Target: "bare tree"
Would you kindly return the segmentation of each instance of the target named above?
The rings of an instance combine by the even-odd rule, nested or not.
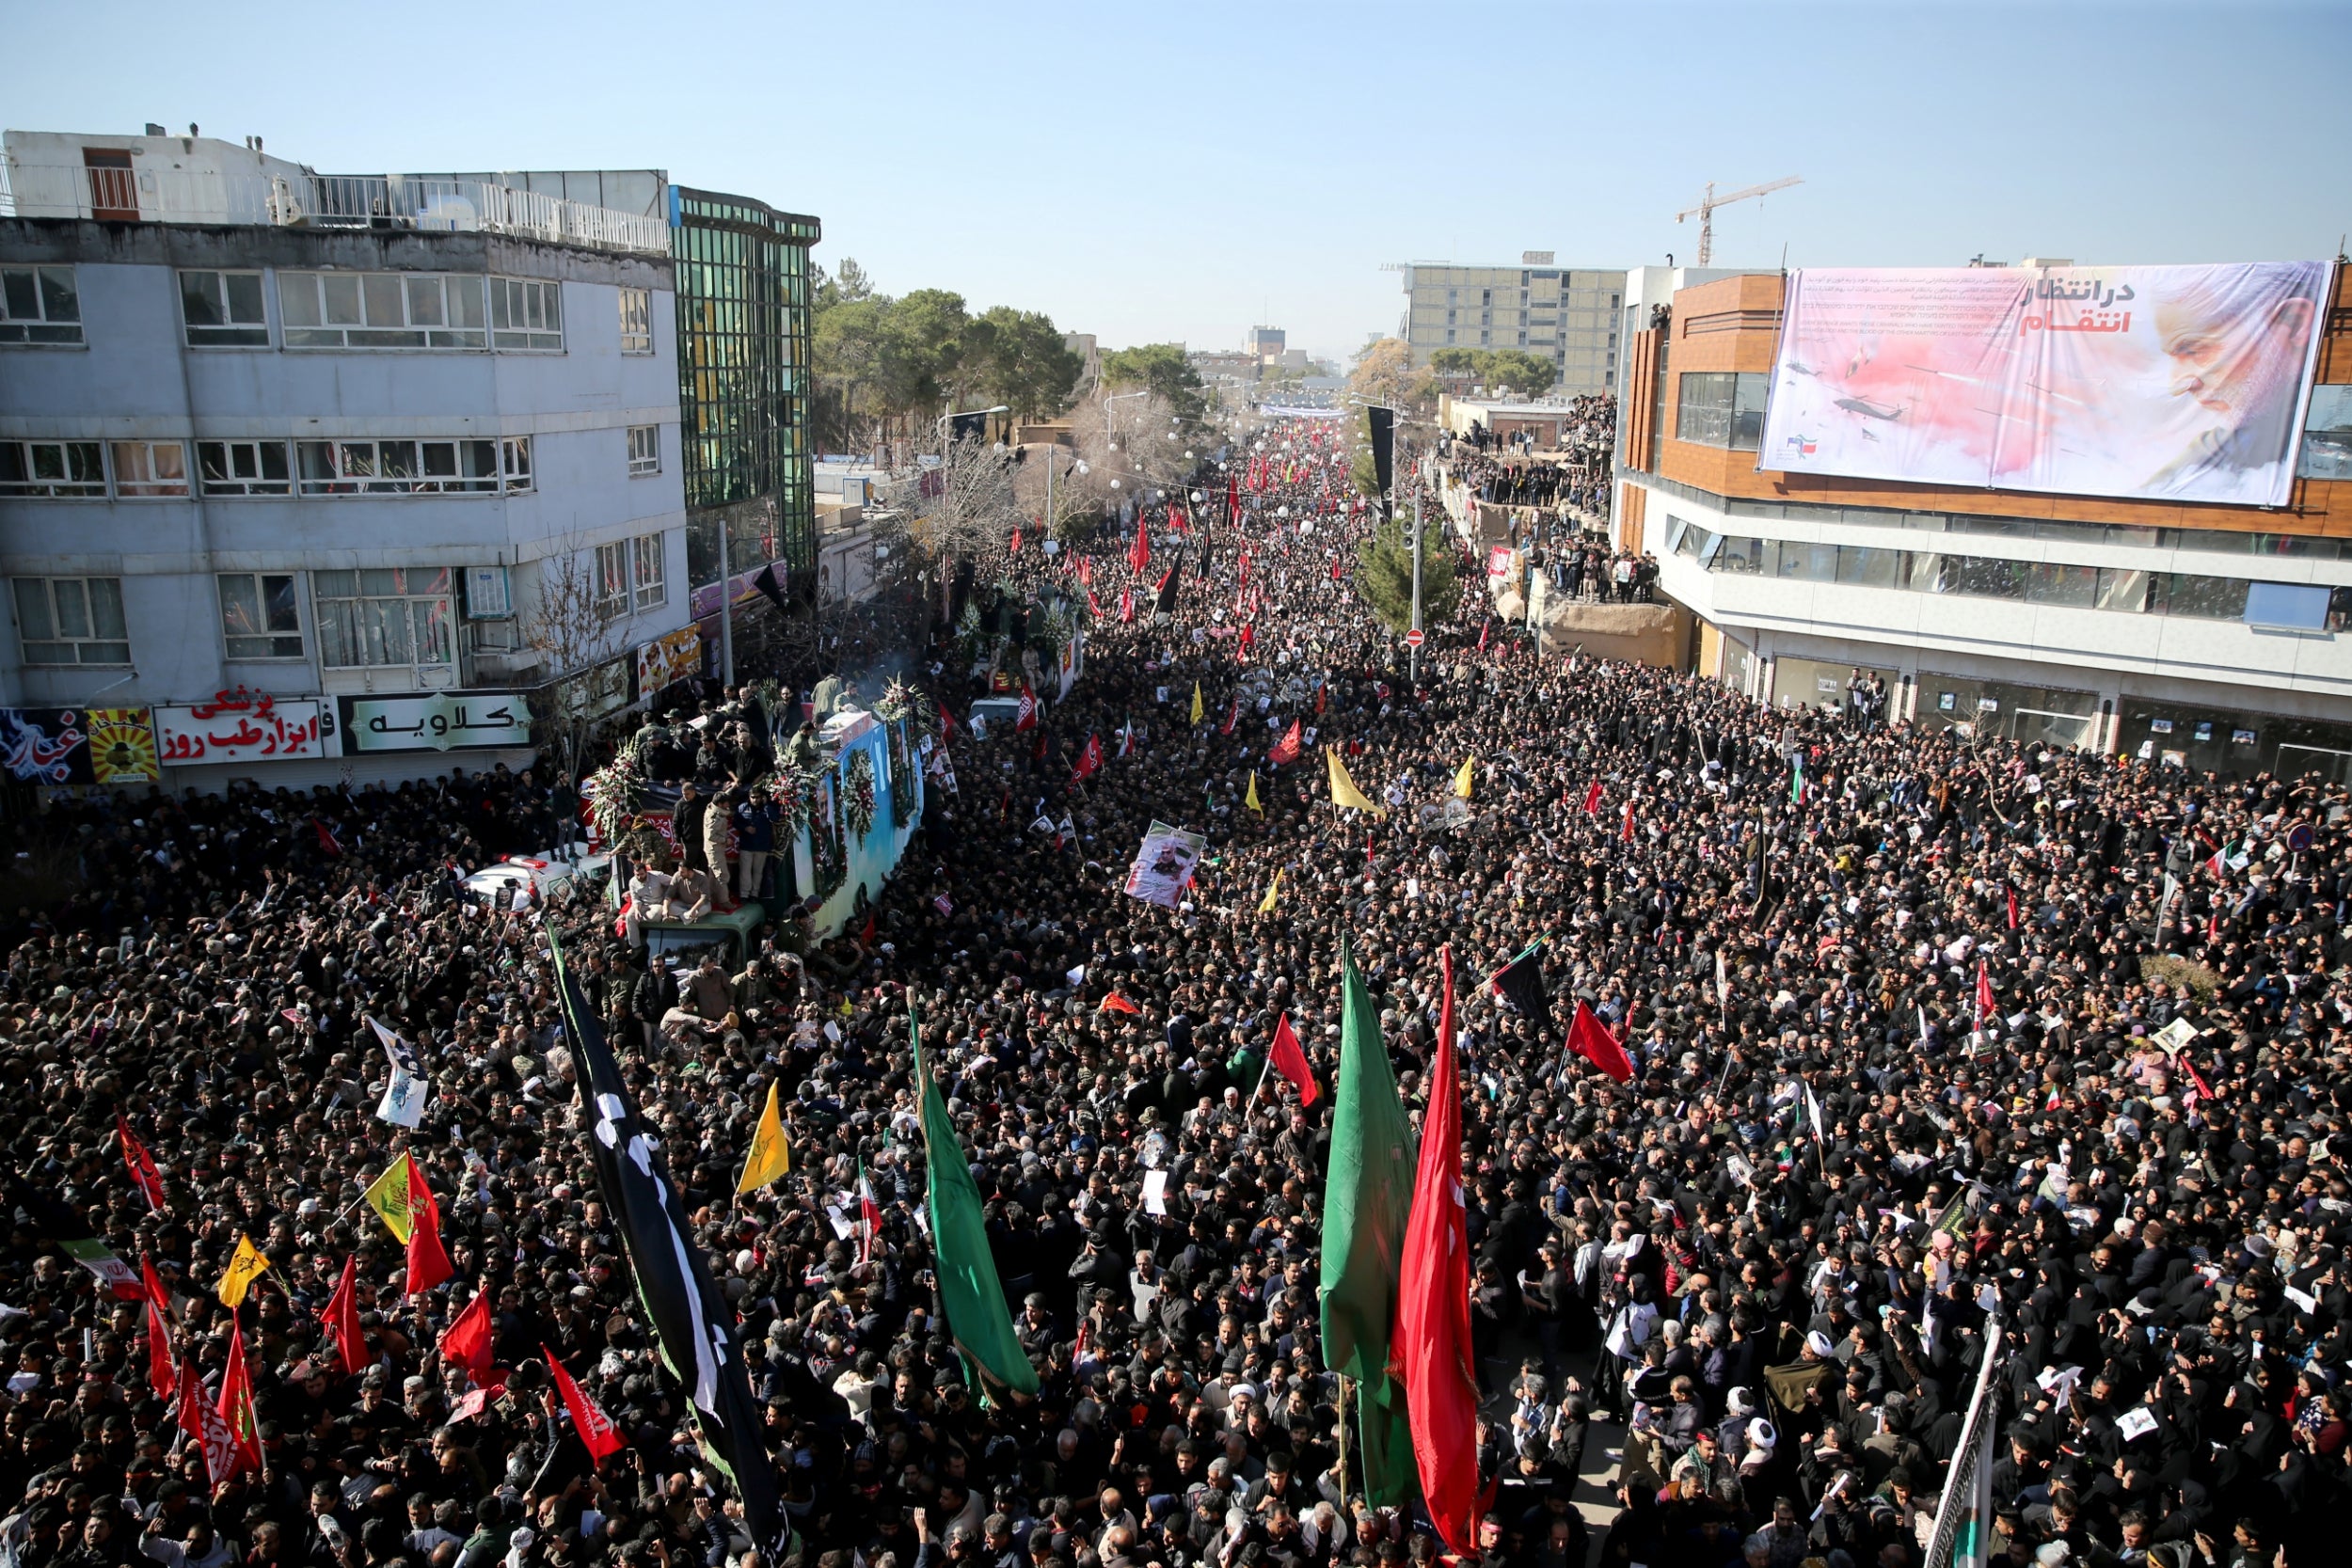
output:
[[[564,769],[576,772],[596,711],[596,673],[619,651],[633,594],[631,544],[623,542],[617,582],[600,582],[595,551],[568,533],[557,541],[554,552],[536,562],[534,599],[520,630],[525,646],[541,655],[546,678],[532,699],[536,719],[557,746]]]

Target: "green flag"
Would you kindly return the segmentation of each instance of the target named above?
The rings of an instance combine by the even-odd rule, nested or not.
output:
[[[1359,1416],[1366,1497],[1376,1506],[1401,1505],[1410,1496],[1415,1465],[1403,1392],[1388,1372],[1404,1239],[1418,1153],[1377,1024],[1378,1014],[1350,954],[1343,949],[1343,1039],[1326,1194],[1321,1259],[1323,1354],[1327,1368],[1359,1381]]]
[[[925,1148],[929,1217],[942,1302],[954,1342],[990,1386],[1030,1396],[1037,1392],[1040,1382],[1016,1336],[987,1237],[982,1200],[938,1088],[929,1073],[920,1050],[919,1021],[909,1006]]]

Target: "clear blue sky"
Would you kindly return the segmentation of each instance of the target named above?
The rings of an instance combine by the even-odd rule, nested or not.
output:
[[[2179,4],[1552,5],[1206,4],[1043,7],[845,5],[409,5],[363,12],[314,6],[83,4],[16,8],[0,122],[24,129],[135,132],[150,119],[232,139],[262,133],[270,150],[338,173],[407,168],[660,166],[679,182],[756,197],[824,220],[823,264],[855,256],[888,292],[947,286],[974,302],[1035,308],[1113,346],[1166,339],[1232,346],[1254,320],[1288,326],[1293,345],[1343,355],[1398,321],[1400,284],[1379,263],[1417,259],[1515,260],[1523,248],[1553,248],[1564,264],[1616,266],[1694,256],[1697,226],[1673,220],[1710,179],[1728,188],[1797,173],[1805,184],[1718,215],[1718,264],[1959,264],[1974,254],[2145,261],[2331,257],[2352,220],[2352,5]]]

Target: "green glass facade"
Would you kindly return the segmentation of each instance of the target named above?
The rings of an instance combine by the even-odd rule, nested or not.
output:
[[[696,588],[719,580],[721,530],[725,530],[729,571],[740,573],[767,561],[783,561],[798,571],[813,571],[817,553],[807,404],[810,349],[809,252],[821,236],[818,218],[775,211],[757,200],[673,185],[670,191],[675,285],[684,486],[688,515],[690,583]]]

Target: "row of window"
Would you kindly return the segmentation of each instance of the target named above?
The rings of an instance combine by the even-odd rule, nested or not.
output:
[[[282,271],[275,273],[282,345],[291,349],[418,349],[561,352],[564,348],[562,284],[557,281],[447,274]],[[194,347],[269,347],[271,340],[262,271],[182,270],[179,284],[185,341]],[[71,266],[0,267],[0,343],[79,345],[85,342],[79,291]],[[621,352],[633,356],[654,353],[651,291],[625,288],[618,291]]]
[[[2013,600],[2061,607],[2235,621],[2263,626],[2335,631],[2352,623],[2352,588],[2264,582],[2198,574],[2028,562],[1933,552],[1721,535],[1670,516],[1667,547],[1711,572],[1914,592]]]
[[[1761,372],[1692,372],[1679,374],[1675,437],[1681,441],[1743,451],[1758,451],[1771,377]],[[2352,385],[2313,388],[2297,471],[2300,478],[2352,479]],[[2001,520],[2030,529],[2030,520]]]
[[[196,441],[196,484],[206,497],[495,494],[533,490],[531,436],[500,438],[373,438],[317,440],[241,439]],[[191,492],[184,444],[175,440],[0,440],[0,495],[56,499],[142,499],[185,497]],[[634,478],[660,472],[660,426],[626,427],[626,472]]]
[[[2059,542],[2071,545],[2110,545],[2159,549],[2181,549],[2292,559],[2352,560],[2352,541],[2300,534],[2089,523],[2051,519],[1916,512],[1723,498],[1681,483],[1650,474],[1643,481],[1646,486],[1697,504],[1717,507],[1732,517],[1832,525],[1936,534],[1961,534]]]
[[[310,574],[320,660],[327,669],[450,664],[454,655],[455,599],[449,567],[317,570]],[[24,663],[27,666],[128,667],[132,660],[119,578],[18,578],[11,583]],[[224,573],[215,578],[223,652],[230,660],[299,659],[306,657],[296,576],[291,573]],[[667,603],[663,535],[653,533],[596,548],[598,610],[610,621]]]

